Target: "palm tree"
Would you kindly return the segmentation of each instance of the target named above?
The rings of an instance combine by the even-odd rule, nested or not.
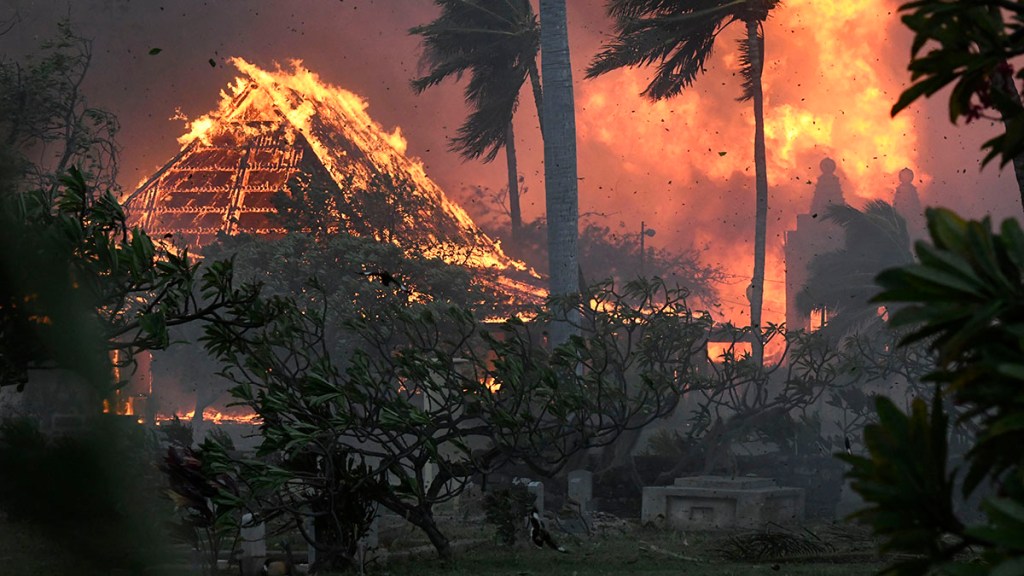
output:
[[[539,24],[529,0],[434,0],[442,10],[437,19],[428,24],[412,28],[409,33],[423,36],[423,62],[429,72],[411,83],[418,94],[452,76],[459,78],[468,72],[470,78],[465,90],[465,98],[472,111],[453,140],[450,148],[467,159],[483,159],[484,163],[493,161],[501,149],[505,149],[508,168],[509,206],[513,244],[518,244],[522,225],[512,119],[517,108],[520,91],[527,78],[531,80],[538,116],[542,116],[542,94],[536,61],[540,40]]]
[[[568,295],[579,292],[581,272],[578,263],[578,195],[576,137],[574,103],[565,0],[540,0],[541,46],[541,63],[544,86],[543,125],[545,169],[545,187],[549,258],[550,291],[553,296]],[[571,333],[571,322],[556,322],[551,329],[551,343],[557,345],[567,340]]]
[[[830,317],[824,329],[827,333],[839,337],[879,319],[878,306],[868,301],[880,291],[874,279],[883,270],[913,263],[910,239],[904,218],[887,202],[878,200],[870,202],[862,211],[844,204],[830,206],[826,218],[842,227],[845,234],[845,244],[842,249],[818,255],[808,265],[808,281],[795,300],[802,314],[810,314],[813,309],[823,308],[829,311]]]
[[[750,290],[751,326],[758,331],[761,324],[764,281],[768,195],[761,77],[764,58],[763,24],[772,9],[780,5],[780,0],[610,0],[607,9],[610,16],[615,19],[616,36],[596,57],[588,69],[587,77],[591,78],[624,67],[636,67],[657,64],[657,72],[642,94],[651,99],[660,100],[675,96],[693,83],[711,54],[716,40],[723,29],[738,21],[745,25],[747,34],[740,42],[743,81],[741,101],[753,100],[755,122],[754,154],[755,164],[755,229],[754,266]],[[754,353],[755,360],[760,364],[763,358],[762,346],[757,338]]]

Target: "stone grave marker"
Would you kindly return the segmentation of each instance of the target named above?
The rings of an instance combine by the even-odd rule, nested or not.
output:
[[[265,535],[266,530],[264,522],[258,522],[251,513],[243,514],[240,528],[241,554],[240,566],[242,576],[256,576],[261,574],[267,555]]]
[[[568,473],[567,497],[579,505],[579,513],[584,514],[592,511],[593,489],[593,477],[592,473],[586,470],[574,470]]]

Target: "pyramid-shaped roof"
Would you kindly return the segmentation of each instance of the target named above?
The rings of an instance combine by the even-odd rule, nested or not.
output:
[[[221,233],[282,234],[287,232],[272,200],[278,193],[327,200],[333,229],[394,244],[409,253],[417,253],[473,268],[498,271],[503,292],[516,293],[516,300],[536,300],[545,294],[538,286],[539,277],[522,263],[508,257],[426,174],[421,163],[405,156],[405,141],[398,129],[390,134],[368,116],[366,102],[353,93],[321,83],[317,76],[293,61],[293,70],[266,71],[236,57],[232,62],[243,74],[222,95],[218,111],[192,121],[190,133],[179,139],[183,149],[126,199],[130,222],[143,227],[153,238],[170,235],[196,253]]]

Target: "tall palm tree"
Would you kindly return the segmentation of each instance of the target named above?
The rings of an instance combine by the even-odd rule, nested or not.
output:
[[[434,0],[442,10],[437,19],[428,24],[412,28],[409,33],[423,36],[423,61],[428,73],[411,83],[417,94],[453,76],[458,79],[468,73],[470,78],[465,90],[465,98],[472,110],[451,144],[451,149],[467,159],[483,159],[484,163],[493,161],[501,149],[505,149],[508,168],[509,206],[513,244],[518,243],[522,227],[512,119],[517,108],[520,91],[527,78],[531,80],[538,116],[542,116],[542,93],[536,60],[540,45],[539,23],[529,0]]]
[[[883,270],[913,263],[910,239],[904,218],[889,203],[878,200],[868,203],[862,211],[847,205],[831,205],[825,217],[843,228],[845,236],[844,248],[817,256],[809,262],[807,282],[795,300],[802,314],[809,314],[814,308],[826,308],[831,318],[823,329],[835,337],[839,337],[879,319],[878,306],[868,301],[880,291],[874,279]]]
[[[657,64],[657,72],[642,94],[651,99],[660,100],[675,96],[693,83],[711,54],[716,40],[723,29],[736,22],[744,23],[747,33],[740,43],[743,82],[741,101],[752,100],[754,109],[755,125],[754,149],[755,171],[755,221],[754,266],[750,290],[751,327],[760,328],[764,285],[768,192],[761,78],[764,58],[763,24],[772,9],[780,5],[780,0],[609,0],[607,12],[615,21],[616,36],[596,57],[588,69],[587,77],[591,78],[624,67],[637,67]],[[764,358],[760,339],[755,339],[754,359],[760,364]]]
[[[581,274],[578,262],[578,192],[575,115],[565,0],[540,0],[541,48],[541,63],[544,86],[543,125],[545,169],[545,188],[548,234],[550,290],[553,296],[574,294],[579,291]],[[570,322],[556,322],[551,328],[551,343],[557,345],[568,339],[572,330]]]

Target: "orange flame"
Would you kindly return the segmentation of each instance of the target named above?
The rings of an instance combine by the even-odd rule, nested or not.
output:
[[[365,185],[371,175],[348,161],[348,152],[333,144],[322,126],[329,126],[328,130],[341,136],[373,160],[375,166],[407,173],[415,184],[418,194],[430,198],[465,230],[470,230],[483,239],[484,235],[461,207],[450,200],[426,174],[422,161],[405,157],[407,142],[398,126],[389,133],[366,113],[368,103],[356,94],[322,82],[318,75],[305,68],[299,60],[290,61],[291,69],[264,70],[240,58],[231,58],[230,62],[244,75],[236,79],[227,92],[222,91],[218,111],[195,119],[190,123],[188,132],[177,140],[184,148],[197,140],[208,146],[222,122],[252,119],[241,115],[261,114],[272,118],[276,112],[283,115],[293,127],[302,133],[322,163],[339,183],[353,175],[357,184]],[[450,260],[454,258],[471,267],[502,270],[529,271],[524,264],[505,255],[498,244],[487,239],[487,246],[456,246],[438,237],[435,248],[428,248],[425,256]],[[237,106],[238,100],[246,94],[253,82],[262,89],[252,95],[248,107]],[[401,238],[387,238],[391,243],[400,244]],[[416,222],[405,222],[413,227]]]
[[[210,422],[216,425],[228,424],[259,425],[262,419],[254,412],[240,412],[224,413],[219,411],[214,408],[205,408],[202,415],[205,422]],[[176,417],[183,422],[188,422],[192,420],[195,414],[195,409],[183,413],[177,412],[171,415],[165,414],[161,414],[157,416],[155,422],[157,426],[167,423],[172,422]]]
[[[807,213],[820,159],[831,156],[838,164],[846,200],[855,206],[867,198],[891,201],[900,169],[913,167],[922,183],[931,179],[919,170],[919,137],[912,115],[890,118],[889,110],[906,81],[906,37],[897,16],[898,0],[851,0],[844,2],[793,0],[784,3],[765,24],[766,62],[763,78],[770,205],[764,320],[781,323],[785,315],[785,265],[782,252],[784,231],[795,227],[796,214]],[[740,62],[735,40],[746,31],[737,26],[730,37],[720,37],[707,72],[682,94],[666,101],[650,102],[639,96],[652,72],[645,69],[624,70],[579,84],[579,137],[619,156],[621,162],[613,167],[592,163],[585,165],[588,179],[631,188],[610,191],[616,205],[659,228],[658,242],[675,241],[706,247],[709,262],[721,265],[734,281],[722,289],[725,317],[741,325],[750,314],[745,294],[753,267],[753,145],[754,120],[750,103],[738,103]],[[659,201],[643,204],[634,194],[648,194]],[[650,190],[632,189],[647,184]]]

